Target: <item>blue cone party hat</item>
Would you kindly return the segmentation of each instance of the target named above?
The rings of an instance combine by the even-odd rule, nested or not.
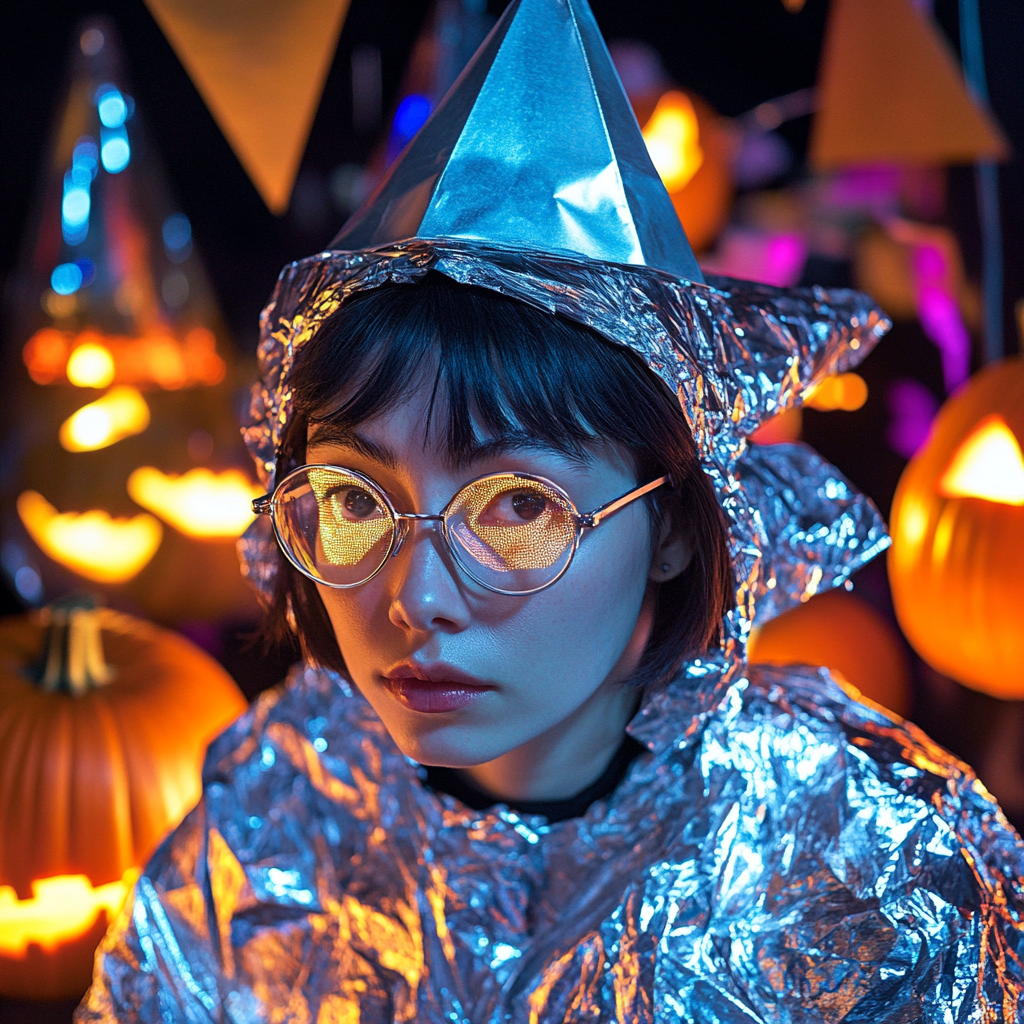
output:
[[[648,266],[691,281],[704,280],[667,193],[651,161],[635,117],[586,0],[513,0],[463,73],[363,207],[350,218],[332,244],[332,249],[359,250],[413,238],[479,239],[554,253],[573,253],[608,262]]]

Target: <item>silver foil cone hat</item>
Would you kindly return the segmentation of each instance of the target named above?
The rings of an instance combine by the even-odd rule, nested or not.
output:
[[[364,206],[354,214],[332,243],[333,249],[360,250],[410,238],[460,238],[523,246],[552,253],[569,252],[604,261],[650,266],[696,282],[704,279],[646,146],[610,56],[586,0],[514,0],[448,93]]]
[[[666,192],[658,177],[586,0],[513,0],[470,64],[370,198],[342,229],[331,249],[285,267],[261,320],[260,381],[254,388],[246,440],[265,486],[273,488],[276,452],[291,409],[290,374],[298,351],[351,294],[390,283],[412,283],[434,270],[459,282],[493,290],[586,325],[610,341],[634,350],[677,396],[725,514],[730,536],[738,606],[725,620],[726,660],[740,656],[756,614],[762,621],[830,586],[839,585],[889,543],[875,507],[805,445],[756,446],[746,440],[763,422],[795,403],[821,378],[857,364],[891,325],[868,297],[846,289],[784,289],[722,278],[703,279]],[[261,516],[239,542],[243,571],[264,598],[271,595],[280,557],[268,522]]]

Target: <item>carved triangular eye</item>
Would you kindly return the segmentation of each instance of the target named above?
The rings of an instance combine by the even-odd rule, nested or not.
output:
[[[974,497],[992,502],[1024,507],[1024,455],[1016,438],[1000,415],[993,414],[984,418],[959,446],[939,483],[939,493],[946,497]]]

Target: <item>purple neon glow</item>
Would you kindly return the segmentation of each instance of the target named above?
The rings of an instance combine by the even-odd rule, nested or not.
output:
[[[807,258],[808,248],[802,236],[796,233],[773,233],[733,228],[724,234],[715,253],[700,260],[702,269],[707,272],[741,279],[757,281],[779,287],[791,287],[798,282]]]
[[[836,175],[830,184],[827,200],[829,207],[839,209],[869,211],[881,220],[892,215],[898,210],[901,172],[899,166],[880,164],[847,168]]]
[[[888,386],[886,397],[890,420],[886,430],[886,440],[889,447],[903,457],[909,459],[918,451],[928,438],[932,423],[939,407],[939,402],[927,387],[917,380],[906,378],[892,381]]]
[[[961,317],[956,296],[951,293],[946,255],[938,245],[922,242],[914,247],[912,264],[915,281],[918,315],[925,333],[940,351],[946,392],[951,392],[969,376],[970,337]]]

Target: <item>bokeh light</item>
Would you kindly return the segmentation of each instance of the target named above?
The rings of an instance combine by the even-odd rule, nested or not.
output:
[[[65,450],[75,452],[99,450],[125,438],[142,432],[148,427],[150,420],[150,410],[142,395],[135,387],[119,385],[101,398],[80,408],[61,425],[58,439]]]
[[[58,295],[69,295],[75,292],[82,286],[84,279],[82,268],[76,263],[66,263],[56,266],[51,275],[51,286]]]
[[[111,85],[100,86],[97,95],[97,108],[100,120],[103,126],[107,128],[117,128],[123,125],[128,115],[128,106],[120,91]]]
[[[114,381],[115,367],[113,357],[103,345],[87,342],[74,349],[68,359],[66,369],[68,380],[77,387],[105,388]]]
[[[17,505],[19,517],[32,539],[47,556],[85,578],[104,583],[124,583],[137,575],[152,558],[161,542],[163,532],[159,521],[144,512],[130,518],[113,518],[104,510],[59,513],[40,493],[29,490],[18,496]]]
[[[167,475],[152,467],[141,467],[133,472],[128,481],[128,491],[133,500],[188,536],[204,538],[238,537],[255,517],[251,507],[252,500],[263,493],[261,488],[252,482],[239,470],[227,470],[218,474],[204,468],[196,468],[181,476]]]

